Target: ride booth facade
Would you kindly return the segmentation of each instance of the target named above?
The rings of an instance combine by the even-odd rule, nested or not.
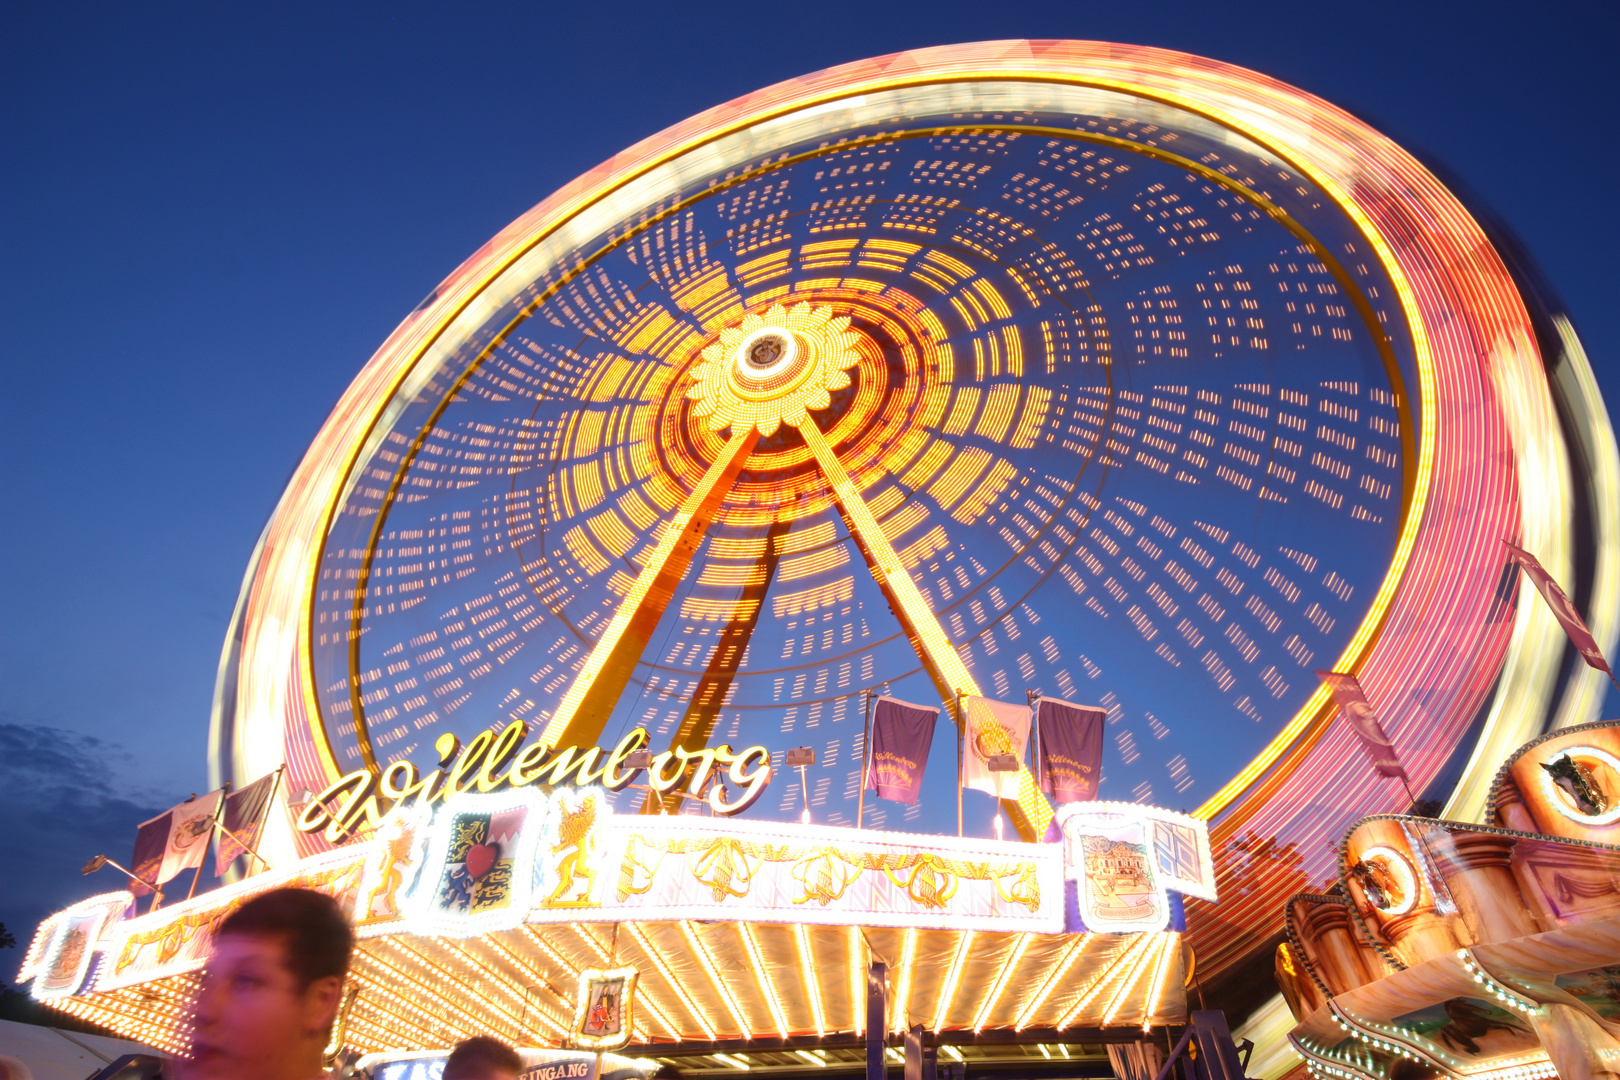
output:
[[[376,1076],[413,1078],[462,1037],[488,1033],[525,1049],[535,1070],[583,1061],[609,1077],[716,1060],[743,1067],[769,1053],[819,1068],[917,1060],[962,1062],[979,1040],[1077,1058],[1086,1045],[1139,1043],[1187,1021],[1183,898],[1216,899],[1206,827],[1186,815],[1129,804],[1078,802],[1059,807],[1044,842],[931,836],[696,814],[615,813],[606,785],[533,785],[479,791],[478,769],[467,767],[464,790],[422,788],[417,797],[388,809],[331,850],[138,916],[128,891],[98,896],[50,919],[39,931],[20,973],[50,1005],[170,1052],[184,1053],[186,1006],[218,922],[250,895],[292,884],[329,893],[352,912],[359,942],[332,1050]],[[313,802],[302,816],[334,840],[344,838],[343,809]],[[626,791],[642,773],[621,764],[633,752],[610,755],[601,781]]]
[[[1289,1039],[1314,1076],[1383,1080],[1390,1076],[1599,1079],[1620,1069],[1620,720],[1561,729],[1521,747],[1500,767],[1491,795],[1492,824],[1484,825],[1384,814],[1358,822],[1342,841],[1340,882],[1331,893],[1297,895],[1288,903],[1288,941],[1276,952],[1277,976],[1297,1023]]]

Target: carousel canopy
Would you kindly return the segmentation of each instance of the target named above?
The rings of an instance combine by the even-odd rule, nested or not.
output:
[[[20,976],[33,979],[35,996],[77,1016],[170,1050],[184,1049],[187,1006],[219,921],[251,895],[288,884],[335,895],[353,912],[359,947],[350,973],[356,990],[342,1020],[344,1044],[362,1051],[445,1045],[480,1032],[526,1046],[579,1045],[580,993],[591,976],[624,971],[636,976],[625,1041],[635,1048],[764,1040],[782,1045],[865,1034],[868,970],[885,967],[888,1031],[921,1025],[935,1032],[1007,1031],[1072,1043],[1098,1028],[1161,1025],[1184,1017],[1181,896],[1214,897],[1207,833],[1195,818],[1130,804],[1076,803],[1059,810],[1057,842],[1033,844],[683,815],[614,815],[600,787],[459,794],[434,806],[397,808],[368,838],[131,919],[129,892],[95,897],[45,922],[30,949]]]

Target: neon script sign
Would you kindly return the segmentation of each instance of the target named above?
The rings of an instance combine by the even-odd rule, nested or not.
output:
[[[650,757],[646,764],[629,765],[631,755],[644,754],[651,738],[643,727],[632,730],[605,756],[601,748],[552,748],[539,743],[521,746],[530,729],[518,720],[497,731],[491,727],[475,736],[464,747],[453,734],[441,735],[437,742],[439,768],[423,776],[412,761],[396,760],[377,773],[363,769],[342,776],[313,798],[301,812],[296,826],[305,833],[323,831],[328,842],[341,843],[363,825],[377,826],[389,810],[413,798],[423,808],[465,792],[490,792],[533,785],[597,784],[613,792],[627,788],[644,771],[648,789],[662,797],[683,788],[690,795],[700,797],[707,784],[707,801],[716,814],[735,815],[749,808],[761,797],[771,778],[770,752],[759,744],[734,753],[728,744],[691,751],[678,747]],[[727,784],[742,791],[733,801]],[[335,800],[339,803],[335,810],[326,805]]]

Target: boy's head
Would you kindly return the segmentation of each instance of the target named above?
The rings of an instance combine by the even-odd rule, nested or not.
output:
[[[489,1036],[477,1036],[462,1041],[455,1046],[443,1070],[442,1080],[515,1080],[523,1070],[522,1059],[512,1047]]]
[[[203,1080],[229,1077],[244,1080],[306,1080],[320,1073],[321,1060],[342,996],[342,987],[353,946],[353,933],[339,905],[328,896],[305,889],[279,888],[253,897],[225,919],[219,928],[195,1005],[191,1075]]]

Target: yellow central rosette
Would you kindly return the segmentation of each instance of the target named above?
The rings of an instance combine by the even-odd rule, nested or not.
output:
[[[850,329],[850,318],[809,302],[786,307],[774,305],[762,314],[746,314],[738,325],[720,330],[719,338],[703,350],[700,361],[688,371],[694,383],[686,389],[696,416],[704,417],[709,430],[755,428],[764,438],[774,434],[783,423],[801,429],[808,421],[808,412],[829,407],[832,392],[851,385],[848,370],[858,362],[857,334]]]

